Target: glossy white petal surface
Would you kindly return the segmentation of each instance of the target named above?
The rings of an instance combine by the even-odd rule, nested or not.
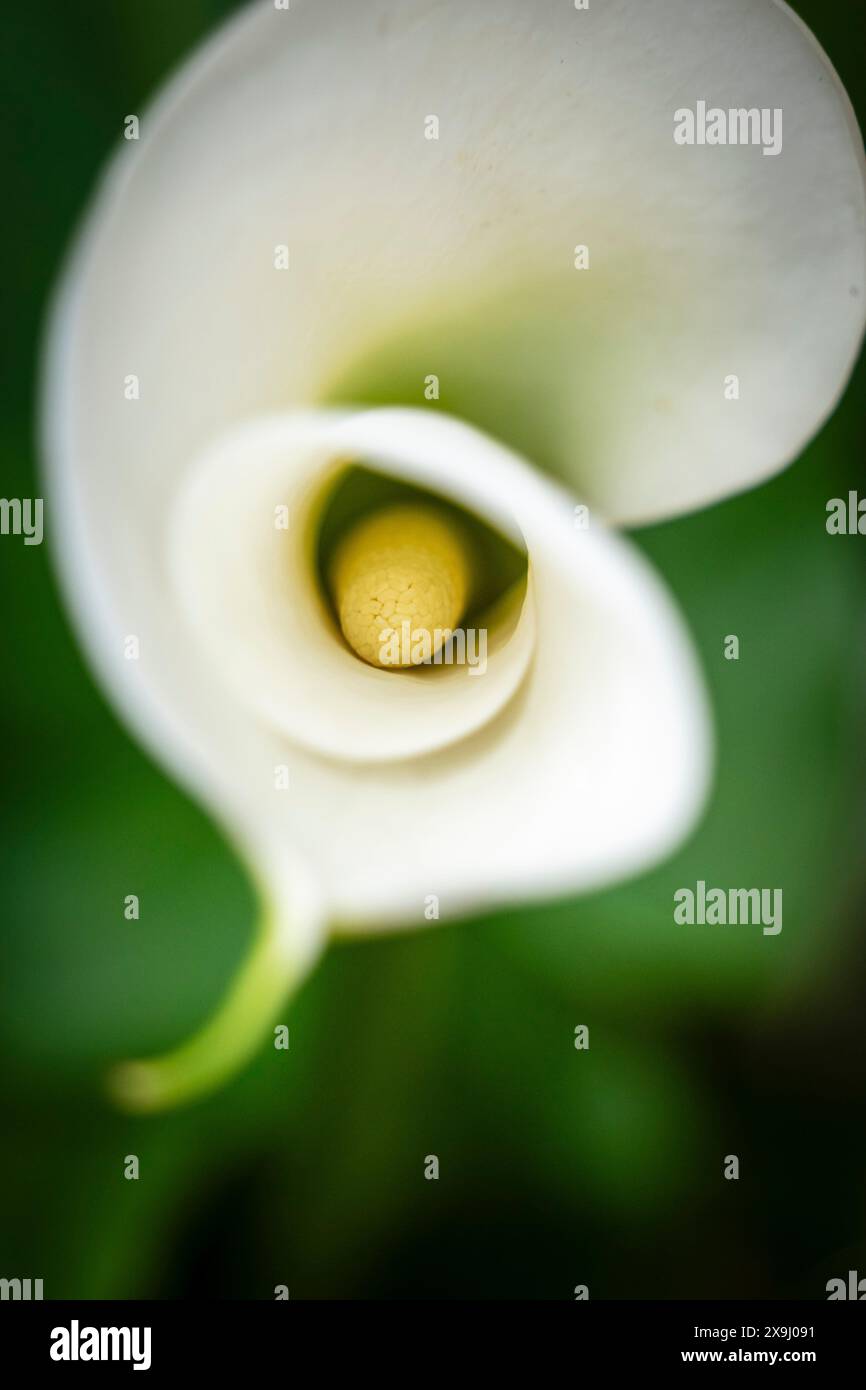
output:
[[[629,546],[598,527],[580,529],[573,500],[524,462],[466,425],[424,411],[382,410],[344,417],[279,417],[237,432],[204,461],[180,502],[182,522],[172,541],[175,554],[195,515],[203,529],[175,572],[189,623],[189,662],[205,631],[199,674],[210,703],[228,697],[227,726],[255,723],[260,745],[247,743],[233,773],[269,842],[283,840],[300,852],[327,896],[329,917],[345,926],[422,925],[427,894],[439,896],[443,913],[459,913],[488,904],[595,887],[644,866],[668,851],[693,821],[707,785],[708,739],[702,688],[680,619],[654,575]],[[532,642],[529,669],[510,700],[501,699],[494,658],[485,674],[454,666],[443,709],[447,723],[479,689],[488,702],[486,723],[464,738],[442,737],[433,705],[425,708],[438,749],[428,752],[421,715],[418,746],[398,761],[382,745],[405,700],[415,713],[414,688],[436,674],[375,673],[382,698],[364,701],[346,673],[368,671],[324,625],[312,641],[294,613],[281,627],[278,609],[249,625],[226,613],[239,573],[253,573],[252,593],[280,590],[279,581],[257,582],[279,567],[265,555],[256,571],[251,540],[269,526],[271,499],[285,494],[302,450],[306,467],[327,478],[334,461],[353,456],[436,492],[523,537],[530,565],[525,613],[512,638],[525,669],[524,639]],[[323,701],[334,718],[346,756],[325,756],[310,749],[310,728],[318,730]],[[252,527],[232,489],[243,458],[248,497],[263,499]],[[259,698],[277,682],[296,691],[291,717]],[[296,573],[290,592],[315,610],[312,576]],[[286,767],[287,788],[273,791],[273,767]],[[225,538],[234,527],[241,544],[241,564]],[[321,699],[299,694],[321,680]],[[226,573],[220,586],[213,576],[221,555]],[[229,737],[213,757],[233,756]],[[258,607],[241,594],[240,614]],[[306,720],[304,741],[291,735]]]

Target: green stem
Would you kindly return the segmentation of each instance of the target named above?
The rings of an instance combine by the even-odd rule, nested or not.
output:
[[[270,1031],[279,1008],[301,972],[297,963],[288,961],[283,948],[279,947],[272,918],[263,927],[251,952],[214,1015],[196,1035],[176,1049],[161,1056],[121,1063],[109,1074],[108,1083],[112,1096],[125,1110],[141,1113],[153,1112],[173,1107],[213,1091],[249,1061]]]

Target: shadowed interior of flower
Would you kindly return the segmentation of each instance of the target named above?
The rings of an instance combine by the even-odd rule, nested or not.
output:
[[[411,670],[467,663],[467,627],[472,626],[470,664],[477,662],[480,631],[485,658],[490,624],[496,637],[505,615],[518,612],[526,596],[527,553],[477,516],[436,495],[359,464],[346,466],[329,493],[317,523],[316,565],[346,642],[359,657],[374,666],[404,674]]]

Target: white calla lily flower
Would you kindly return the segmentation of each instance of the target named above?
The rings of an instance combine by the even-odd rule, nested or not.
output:
[[[707,790],[710,736],[701,678],[677,610],[643,559],[602,524],[667,517],[757,483],[790,461],[834,406],[854,360],[863,327],[863,153],[844,90],[807,29],[777,0],[613,0],[580,12],[567,4],[438,0],[296,0],[287,11],[263,0],[222,31],[170,84],[110,171],[68,269],[49,338],[44,431],[63,580],[92,660],[125,719],[158,759],[225,825],[261,885],[264,921],[246,967],[208,1028],[173,1055],[122,1067],[114,1083],[127,1104],[150,1109],[213,1087],[253,1051],[330,932],[423,925],[435,900],[446,918],[495,904],[600,887],[659,860],[691,827]],[[329,504],[351,464],[468,516],[522,558],[523,575],[477,611],[487,642],[485,671],[441,663],[397,673],[363,662],[342,637],[316,547]],[[675,114],[698,103],[784,111],[782,149],[690,147],[674,140]],[[576,502],[592,507],[590,528],[577,526]],[[441,386],[441,401],[422,406],[428,382]]]

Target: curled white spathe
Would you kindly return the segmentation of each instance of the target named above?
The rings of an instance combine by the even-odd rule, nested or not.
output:
[[[576,527],[574,499],[510,452],[461,422],[420,410],[384,409],[359,413],[272,417],[236,430],[194,466],[172,527],[173,570],[192,639],[200,641],[202,680],[215,700],[220,679],[230,709],[243,710],[260,731],[260,756],[233,768],[233,783],[258,788],[263,836],[274,823],[285,842],[299,847],[325,887],[330,917],[346,925],[422,924],[425,893],[436,893],[451,911],[597,885],[647,864],[673,845],[691,821],[706,787],[707,724],[696,665],[674,606],[644,561],[597,520],[586,530]],[[424,486],[521,535],[528,555],[529,581],[521,612],[492,653],[485,678],[473,682],[464,667],[407,679],[363,666],[335,637],[302,560],[280,571],[291,542],[273,538],[272,511],[279,500],[307,494],[345,457],[361,457],[383,471]],[[287,763],[288,795],[270,795],[273,765]]]
[[[122,715],[155,755],[228,828],[262,883],[282,958],[302,970],[333,921],[365,930],[420,922],[430,893],[453,913],[539,894],[595,888],[664,854],[691,824],[706,788],[709,743],[702,685],[676,609],[645,563],[601,524],[667,517],[760,482],[792,459],[836,403],[863,330],[864,190],[862,146],[844,90],[812,36],[777,0],[614,0],[579,13],[567,4],[446,0],[298,0],[285,12],[262,0],[219,33],[165,90],[103,184],[64,279],[49,337],[42,423],[61,574],[83,642]],[[252,503],[292,489],[298,504],[346,456],[365,456],[519,534],[530,558],[527,595],[482,681],[416,681],[348,668],[346,650],[331,640],[297,552],[292,613],[274,596],[274,534],[258,549]],[[674,112],[704,98],[716,105],[784,108],[784,149],[769,161],[756,148],[685,148],[673,139]],[[593,525],[576,531],[573,499],[541,471],[546,468],[592,507]],[[413,412],[432,373],[442,386],[439,406]],[[248,1021],[260,976],[236,994],[236,1014]],[[138,636],[140,661],[123,661],[125,635]],[[274,766],[287,767],[288,788],[274,790]],[[126,400],[122,382],[134,374],[140,398]],[[724,390],[732,373],[741,385],[736,402]]]

